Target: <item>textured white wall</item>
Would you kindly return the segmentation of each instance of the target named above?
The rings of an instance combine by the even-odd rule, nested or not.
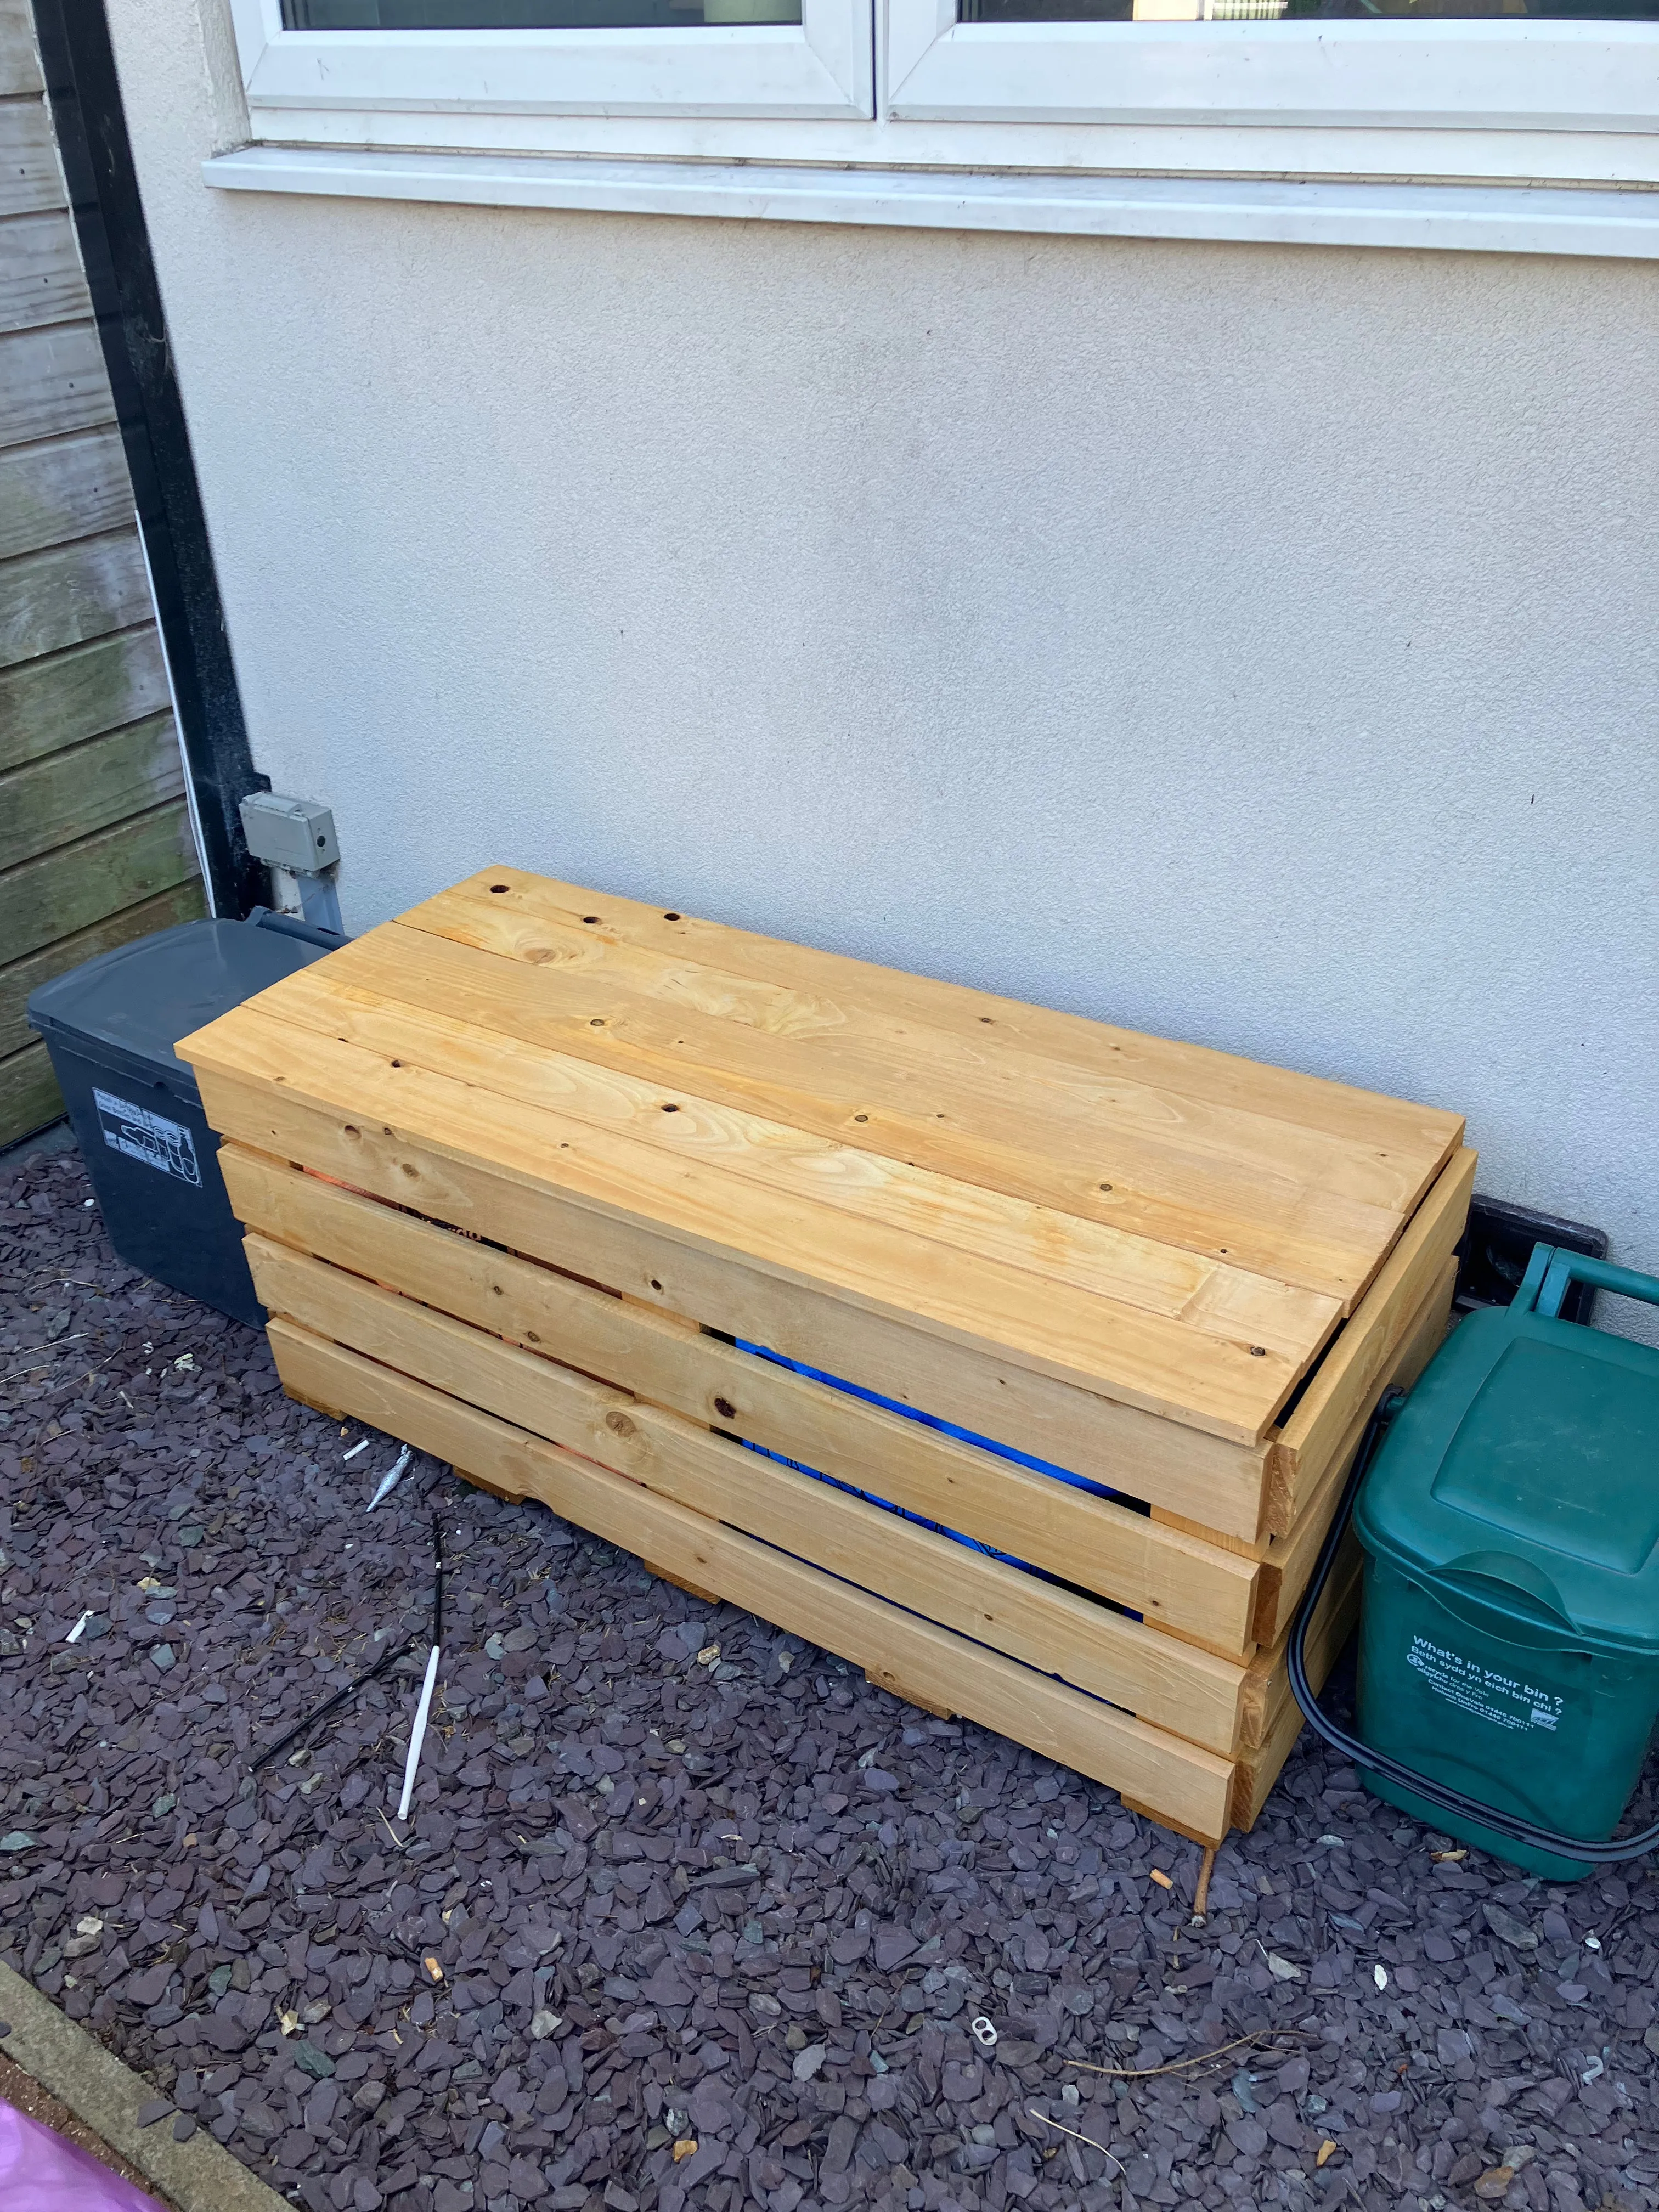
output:
[[[250,197],[204,189],[198,164],[224,134],[191,0],[114,0],[132,130],[257,759],[278,787],[331,803],[342,836],[347,926],[362,927],[494,859],[1466,1110],[1488,1191],[1606,1224],[1619,1257],[1659,1268],[1658,277],[1643,264],[821,228]]]

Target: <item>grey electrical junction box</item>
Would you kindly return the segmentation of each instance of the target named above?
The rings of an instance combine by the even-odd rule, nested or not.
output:
[[[299,873],[317,873],[336,864],[340,857],[331,810],[313,802],[269,793],[253,793],[240,801],[240,817],[251,854],[261,861]]]

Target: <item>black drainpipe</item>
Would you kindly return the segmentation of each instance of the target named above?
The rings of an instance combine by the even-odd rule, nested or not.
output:
[[[171,679],[213,911],[238,917],[269,896],[265,870],[249,854],[237,809],[242,797],[270,786],[253,768],[179,387],[174,371],[102,0],[33,0],[47,93],[134,493]]]

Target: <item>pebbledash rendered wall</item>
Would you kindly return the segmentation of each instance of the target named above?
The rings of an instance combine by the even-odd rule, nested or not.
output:
[[[1098,240],[428,206],[210,191],[199,167],[236,127],[205,59],[198,0],[110,0],[128,112],[257,760],[278,787],[331,804],[341,835],[347,927],[361,929],[494,859],[1466,1110],[1488,1191],[1604,1224],[1627,1263],[1659,1268],[1659,272],[1642,263],[1475,254]]]

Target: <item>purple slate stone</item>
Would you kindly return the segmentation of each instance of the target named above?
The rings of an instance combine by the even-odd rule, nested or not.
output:
[[[340,1425],[283,1399],[262,1339],[124,1269],[109,1252],[77,1158],[0,1163],[0,1321],[46,1369],[8,1395],[0,1431],[0,1540],[9,1597],[0,1620],[0,1832],[34,1839],[0,1859],[0,1952],[158,2085],[158,2120],[183,2116],[307,2212],[817,2212],[866,2202],[885,2212],[1104,2212],[1120,2185],[1105,2158],[1019,2117],[1033,2103],[1111,2148],[1142,2211],[1244,2212],[1333,2139],[1325,2195],[1458,2204],[1506,2146],[1538,2148],[1510,2193],[1530,2212],[1659,2211],[1650,1953],[1659,1954],[1659,1911],[1638,1869],[1534,1886],[1481,1853],[1436,1863],[1440,1838],[1361,1792],[1355,1772],[1304,1734],[1255,1830],[1222,1846],[1204,1928],[1187,1925],[1199,1854],[1091,1784],[974,1727],[921,1717],[839,1662],[746,1618],[682,1594],[535,1504],[505,1504],[422,1457],[371,1521],[361,1510],[390,1440],[347,1464]],[[422,1659],[415,1656],[314,1729],[300,1765],[250,1760],[366,1662],[377,1628],[417,1635],[429,1620],[432,1511],[453,1555],[441,1701],[406,1830],[391,1821]],[[1071,2058],[1130,2068],[1187,2058],[1255,2031],[1259,2039],[1206,2064],[1127,2083],[1067,2069]],[[756,1869],[726,1887],[701,1882],[714,1854]],[[797,2081],[791,2028],[824,2058]],[[17,1612],[40,1625],[28,1651],[8,1646]],[[983,2011],[1000,2036],[988,2054],[965,2031]],[[1268,1948],[1304,1968],[1291,1984],[1265,1972]],[[667,2116],[700,2149],[674,2166]],[[89,1915],[105,1923],[88,1949],[64,1955]],[[1655,1818],[1651,1765],[1630,1824]],[[164,1632],[175,1663],[161,1673],[144,1656]],[[89,1604],[95,1620],[72,1648],[60,1639]]]

